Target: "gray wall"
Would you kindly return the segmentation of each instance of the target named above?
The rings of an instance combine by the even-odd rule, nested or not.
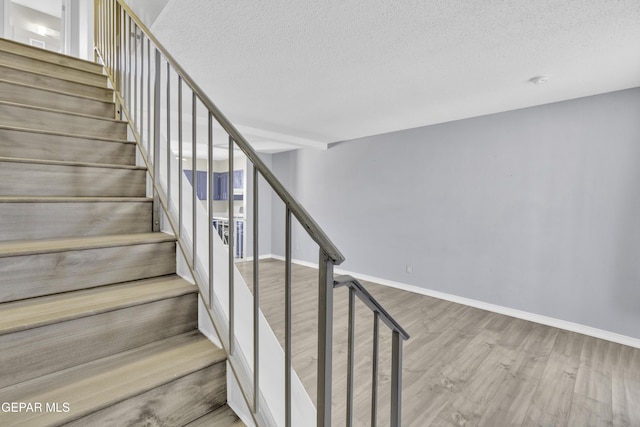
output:
[[[259,221],[258,225],[259,235],[259,255],[271,255],[271,248],[272,200],[275,195],[261,176],[258,183],[258,215]],[[253,183],[253,166],[249,163],[246,170],[245,218],[247,219],[245,232],[247,236],[245,252],[246,257],[253,257],[253,196],[254,192]],[[272,169],[272,155],[268,154],[260,153],[259,156],[268,167]]]
[[[305,206],[348,258],[341,267],[347,270],[539,314],[640,338],[640,116],[640,88],[339,143],[327,151],[302,150],[272,156],[275,172]],[[283,208],[272,203],[272,252],[283,254]],[[294,258],[317,262],[317,248],[297,230],[294,236]],[[412,275],[405,272],[408,264],[412,265]]]

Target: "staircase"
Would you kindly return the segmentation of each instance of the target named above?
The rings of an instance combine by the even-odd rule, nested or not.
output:
[[[100,65],[0,39],[0,404],[0,426],[39,426],[64,424],[82,426],[166,425],[170,426],[197,425],[236,426],[243,425],[226,404],[226,355],[197,331],[197,288],[176,275],[176,241],[173,236],[152,231],[152,200],[146,197],[147,170],[136,165],[136,144],[127,140],[127,122],[115,120],[115,104]]]

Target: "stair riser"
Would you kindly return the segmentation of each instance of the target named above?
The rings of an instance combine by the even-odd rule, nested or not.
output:
[[[48,253],[0,258],[0,302],[5,302],[75,290],[172,274],[176,272],[175,255],[175,241],[149,244]]]
[[[78,58],[63,55],[53,52],[5,39],[0,39],[0,51],[8,52],[26,57],[40,60],[55,64],[95,73],[102,73],[102,68],[99,64],[82,60]]]
[[[151,202],[84,202],[74,203],[6,202],[0,204],[0,241],[90,236],[114,234],[142,233],[151,231],[151,217],[152,206]]]
[[[65,161],[122,165],[135,165],[135,145],[133,144],[63,136],[32,132],[28,132],[0,129],[0,156],[5,157]]]
[[[189,331],[197,327],[197,294],[189,294],[176,297],[73,320],[0,336],[3,363],[0,367],[0,388],[14,384],[114,354]]]
[[[132,425],[156,425],[179,426],[184,425],[225,404],[226,400],[226,364],[221,362],[186,376],[137,396],[126,400],[65,425],[69,427],[81,427],[93,425],[111,426]]]
[[[126,169],[80,166],[56,165],[15,162],[0,162],[0,195],[11,196],[59,196],[132,197],[144,197],[146,190],[146,171],[139,169]]]
[[[6,66],[0,65],[0,75],[3,79],[14,82],[45,88],[50,88],[71,94],[89,97],[105,101],[113,101],[113,91],[107,88],[83,84],[68,80],[48,76],[36,73],[26,71]]]
[[[79,135],[99,137],[119,139],[123,140],[127,138],[127,126],[125,122],[81,116],[53,111],[33,109],[17,105],[12,105],[0,104],[0,125],[24,128],[35,130],[40,130],[75,134]]]
[[[39,60],[7,52],[0,51],[0,64],[8,65],[17,68],[23,69],[28,72],[33,72],[45,74],[57,78],[72,80],[78,83],[86,84],[94,86],[107,88],[107,76],[84,71]]]
[[[13,83],[0,81],[0,97],[3,101],[46,108],[56,109],[62,111],[103,117],[108,118],[114,118],[115,114],[115,105],[112,103],[48,91],[38,88],[14,84]]]

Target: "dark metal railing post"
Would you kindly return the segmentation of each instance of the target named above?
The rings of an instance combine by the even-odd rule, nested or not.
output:
[[[333,315],[333,270],[334,266],[333,262],[322,249],[320,249],[319,264],[319,288],[318,321],[318,346],[317,401],[317,427],[329,427],[331,423],[332,373],[332,341]]]
[[[144,92],[144,85],[145,63],[145,51],[144,34],[141,30],[140,39],[140,95],[139,102],[140,100],[139,110],[138,131],[140,138],[140,142],[144,148],[144,105],[145,101]],[[147,146],[147,154],[149,157],[148,144]]]
[[[118,3],[114,1],[114,47],[113,60],[112,75],[114,82],[114,88],[116,91],[120,91],[120,74],[121,46],[121,30],[120,19],[121,15],[120,8]]]
[[[355,340],[355,291],[350,286],[349,291],[348,325],[348,341],[347,356],[348,360],[347,371],[347,396],[346,419],[346,426],[351,427],[353,420],[353,398],[354,376]]]
[[[373,340],[372,363],[372,388],[371,395],[372,393],[371,408],[371,426],[374,427],[377,425],[377,412],[378,390],[378,380],[379,336],[379,316],[378,311],[374,312],[373,327]]]
[[[178,76],[178,145],[179,143],[178,152],[178,205],[178,217],[179,215],[178,237],[182,236],[183,222],[183,150],[183,116],[182,112],[183,108],[182,91],[182,80],[181,76]]]
[[[192,177],[191,181],[192,187],[192,254],[191,265],[194,271],[196,270],[197,246],[197,168],[197,112],[196,108],[197,102],[197,98],[196,93],[192,91],[192,107],[191,111],[192,117],[192,130],[191,134],[192,138]]]
[[[259,313],[259,226],[258,215],[259,211],[258,202],[258,189],[259,173],[254,164],[253,171],[253,316],[254,364],[254,384],[253,397],[254,405],[253,409],[255,415],[259,409],[259,369],[260,364],[259,351],[260,344]]]
[[[166,192],[168,204],[171,200],[171,163],[173,162],[171,148],[171,90],[170,81],[171,77],[170,68],[170,64],[167,60],[166,78],[167,82],[166,83],[166,161],[167,187]]]
[[[235,308],[235,302],[234,293],[235,289],[234,282],[234,239],[235,235],[234,231],[235,223],[234,219],[233,190],[234,147],[234,141],[230,135],[228,141],[228,164],[229,174],[227,190],[228,204],[228,249],[229,301],[229,352],[232,356],[235,350],[234,341],[235,330],[234,332],[235,322],[234,314]]]
[[[394,330],[392,336],[392,359],[391,382],[391,412],[390,427],[401,427],[401,407],[402,385],[402,341],[399,332]]]
[[[213,176],[214,171],[213,166],[213,156],[214,152],[213,147],[213,117],[209,112],[208,117],[208,150],[207,185],[208,215],[209,257],[209,306],[212,310],[214,306],[214,260],[213,256],[214,246],[213,215],[213,199],[214,195]]]
[[[130,115],[134,112],[132,107],[133,103],[132,80],[133,76],[132,69],[132,61],[133,63],[132,55],[133,51],[132,46],[133,41],[132,38],[132,21],[131,17],[127,15],[127,44],[126,48],[127,62],[126,69],[127,67],[127,106]]]
[[[151,39],[147,38],[147,61],[148,65],[147,70],[147,133],[147,152],[149,152],[151,141],[151,113],[149,110],[151,106],[151,47],[150,40]],[[156,163],[158,158],[156,157],[154,152],[153,162]]]
[[[292,345],[291,341],[292,329],[292,272],[291,268],[292,256],[292,236],[291,211],[287,206],[285,221],[285,346],[284,350],[285,356],[285,427],[291,427],[291,381]]]
[[[133,61],[134,61],[133,68],[133,87],[134,85],[133,94],[133,102],[132,106],[133,114],[133,129],[136,130],[138,114],[137,112],[138,80],[138,41],[138,31],[137,24],[134,23],[134,38],[133,42],[134,46],[133,53],[134,56]]]
[[[159,160],[160,156],[160,124],[161,120],[160,101],[161,79],[161,67],[160,69],[161,58],[160,51],[155,48],[155,57],[154,106],[154,148],[153,179],[156,184],[159,180],[160,168],[160,164]],[[152,231],[160,231],[160,209],[159,196],[155,184],[153,187],[153,224]]]

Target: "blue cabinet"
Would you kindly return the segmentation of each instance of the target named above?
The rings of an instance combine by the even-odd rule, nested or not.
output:
[[[213,200],[228,200],[230,174],[227,172],[214,172],[211,184],[213,187]],[[207,200],[208,194],[208,188],[207,171],[196,171],[196,192],[198,200]],[[242,189],[244,186],[244,170],[233,171],[233,188]],[[190,184],[193,185],[193,171],[185,169],[183,171]],[[233,196],[234,200],[243,200],[243,194],[234,194]]]
[[[207,171],[196,171],[196,195],[199,200],[207,200]],[[193,186],[193,170],[184,170],[183,172],[191,185]]]
[[[214,172],[213,184],[214,200],[229,200],[229,182],[230,176],[229,172],[224,172],[218,173]],[[233,171],[233,188],[238,188],[240,189],[244,187],[244,170]],[[233,196],[234,200],[243,200],[243,194]]]
[[[214,188],[213,186],[214,200],[228,200],[228,173],[214,173],[213,182]]]

